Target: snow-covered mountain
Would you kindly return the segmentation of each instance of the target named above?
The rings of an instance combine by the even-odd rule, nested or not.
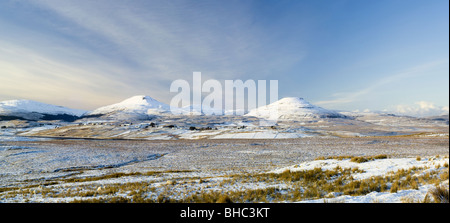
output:
[[[57,120],[74,121],[80,117],[85,118],[96,118],[112,120],[135,120],[150,119],[156,116],[167,115],[171,115],[170,106],[156,100],[149,96],[141,95],[137,95],[117,103],[101,107],[89,112],[57,106],[29,100],[13,100],[0,102],[0,120],[22,119],[33,120]],[[346,116],[335,111],[328,110],[311,104],[302,98],[294,97],[286,97],[274,103],[251,110],[246,116],[254,116],[259,118],[288,120],[287,119],[295,120],[305,118],[344,118]],[[202,114],[209,115],[215,113],[216,115],[223,114],[231,114],[230,112],[216,111],[210,108],[204,108],[194,105],[179,109],[181,115],[198,115]],[[270,116],[277,110],[276,117]]]
[[[302,98],[296,97],[286,97],[268,105],[262,106],[257,108],[250,111],[246,116],[254,116],[259,118],[272,119],[288,119],[293,120],[305,118],[345,118],[346,116],[334,111],[325,109],[311,104]]]
[[[9,100],[0,102],[0,120],[20,119],[33,120],[58,120],[73,121],[81,116],[87,112],[83,110],[72,109],[60,106],[52,105],[30,100]]]
[[[101,107],[93,111],[86,114],[88,116],[103,116],[118,119],[131,119],[129,118],[145,119],[150,117],[154,115],[158,115],[170,112],[170,106],[169,106],[154,99],[149,96],[142,95],[138,95],[129,98],[121,102],[114,104]]]

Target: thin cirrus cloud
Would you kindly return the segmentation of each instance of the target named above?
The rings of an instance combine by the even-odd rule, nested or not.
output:
[[[448,91],[448,62],[442,62],[442,58],[448,59],[448,51],[442,50],[448,43],[447,23],[448,11],[442,10],[447,3],[441,2],[426,3],[415,1],[407,4],[400,1],[377,1],[369,3],[358,1],[236,1],[184,0],[165,1],[151,0],[98,0],[94,1],[84,0],[6,0],[0,2],[0,30],[7,30],[0,35],[0,100],[23,98],[82,109],[93,109],[125,99],[131,96],[145,94],[168,104],[175,94],[169,91],[171,82],[178,79],[192,81],[192,72],[202,72],[202,80],[215,79],[222,83],[226,80],[279,80],[279,97],[295,96],[309,98],[311,102],[332,109],[352,110],[369,108],[379,110],[401,104],[412,104],[418,101],[428,101],[440,105],[448,105],[442,92]]]
[[[1,92],[4,93],[14,92],[16,98],[40,100],[43,98],[51,99],[58,104],[65,105],[76,104],[80,106],[96,106],[95,102],[91,104],[90,98],[99,92],[106,91],[110,92],[114,94],[115,89],[127,89],[129,87],[119,81],[109,78],[106,74],[109,69],[96,72],[96,68],[87,66],[79,67],[69,63],[63,58],[57,58],[51,55],[43,55],[42,52],[38,52],[16,45],[10,43],[6,44],[0,41],[0,74]],[[96,96],[107,102],[112,102],[100,94]]]
[[[1,65],[3,70],[0,74],[4,85],[9,87],[0,89],[0,93],[3,97],[12,91],[17,96],[25,97],[33,92],[38,94],[41,101],[56,103],[67,106],[74,102],[65,101],[61,98],[71,98],[84,109],[90,109],[126,98],[135,94],[148,94],[164,102],[169,102],[171,96],[169,90],[170,82],[180,78],[190,80],[194,71],[201,71],[204,78],[227,79],[255,79],[268,74],[275,69],[288,66],[300,60],[299,51],[291,46],[275,48],[269,44],[271,38],[262,27],[254,24],[248,12],[250,6],[243,2],[226,3],[210,1],[134,1],[132,5],[127,1],[79,1],[37,0],[26,6],[42,12],[46,16],[38,18],[42,27],[27,29],[8,24],[16,30],[7,41],[0,43],[4,58]],[[19,54],[25,56],[15,61],[9,58],[18,58]],[[59,92],[60,99],[54,95]],[[271,54],[264,53],[271,49]],[[25,44],[27,48],[19,48]],[[19,8],[24,5],[17,3]],[[49,47],[39,47],[45,44]]]
[[[217,72],[209,75],[217,77],[234,78],[256,70],[260,71],[279,66],[280,63],[293,63],[301,59],[297,51],[290,52],[288,48],[278,48],[276,52],[267,53],[269,39],[265,39],[266,34],[262,28],[254,25],[251,19],[248,15],[249,5],[239,2],[225,4],[215,1],[190,1],[175,1],[176,3],[164,1],[136,1],[141,4],[132,5],[122,1],[69,1],[40,0],[37,5],[48,9],[96,37],[111,43],[110,47],[132,60],[135,65],[147,70],[147,74],[161,74],[158,79],[172,81],[177,78],[192,74],[197,69]],[[146,9],[140,9],[140,5]]]
[[[332,95],[336,98],[331,100],[326,100],[315,102],[319,105],[332,106],[338,106],[343,104],[352,103],[359,101],[364,100],[372,93],[378,91],[383,87],[390,84],[395,84],[401,86],[403,81],[407,79],[416,77],[421,76],[427,76],[429,73],[429,71],[437,67],[448,66],[448,59],[445,59],[423,64],[403,71],[380,79],[374,83],[367,86],[357,91],[351,92],[343,92],[335,93]],[[394,109],[400,113],[403,113],[401,109]],[[411,113],[415,109],[407,109]],[[399,105],[398,108],[402,108],[402,105]],[[424,107],[420,107],[423,108],[419,111],[422,111]]]

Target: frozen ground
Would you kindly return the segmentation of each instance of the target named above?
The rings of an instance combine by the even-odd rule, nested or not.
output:
[[[181,200],[199,193],[223,193],[275,188],[278,193],[290,193],[291,183],[274,180],[247,180],[247,176],[290,170],[297,171],[319,167],[325,170],[334,168],[338,165],[342,167],[357,167],[365,172],[353,174],[355,179],[363,179],[377,175],[381,175],[404,168],[417,167],[425,167],[430,170],[448,171],[448,138],[424,137],[375,137],[335,138],[307,137],[306,138],[270,140],[260,139],[168,140],[57,140],[35,141],[0,141],[0,202],[71,202],[75,200],[85,200],[118,197],[130,199],[137,194],[156,201],[162,196],[166,198]],[[330,198],[329,202],[400,202],[406,196],[424,197],[430,186],[421,185],[418,189],[400,191],[396,193],[382,192],[373,192],[363,196],[353,196],[341,195]],[[364,163],[354,163],[347,159],[341,160],[332,159],[322,160],[314,160],[319,157],[344,156],[374,156],[385,153],[389,159],[377,160]],[[268,198],[265,202],[283,202],[282,200]],[[309,202],[325,202],[323,199],[306,201]],[[293,202],[299,201],[290,199],[284,202]],[[417,160],[418,155],[423,158]]]

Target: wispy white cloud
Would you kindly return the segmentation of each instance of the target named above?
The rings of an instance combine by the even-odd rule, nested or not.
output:
[[[200,71],[204,80],[213,78],[218,80],[233,79],[276,79],[283,74],[286,81],[293,79],[302,81],[304,76],[322,69],[300,63],[307,55],[328,66],[330,59],[342,52],[333,52],[328,44],[350,44],[337,42],[330,43],[328,38],[320,38],[333,32],[321,32],[322,28],[336,25],[320,20],[313,12],[327,13],[315,3],[262,3],[258,1],[233,1],[185,0],[163,1],[135,0],[131,1],[117,0],[24,0],[1,3],[0,13],[0,29],[9,31],[0,34],[1,63],[0,72],[0,100],[31,95],[37,100],[56,103],[77,93],[88,99],[90,108],[121,100],[136,94],[147,94],[169,104],[172,95],[169,91],[170,83],[177,79],[191,80],[193,71]],[[355,88],[349,79],[341,88],[355,90],[337,90],[332,94],[333,88],[329,86],[312,86],[332,96],[316,103],[331,107],[362,103],[390,84],[400,82],[411,77],[424,75],[426,71],[444,62],[437,62],[415,67],[393,75],[374,74],[379,80]],[[289,87],[284,87],[280,77],[280,88],[291,94],[299,88],[294,81]],[[327,74],[320,77],[309,76],[305,79],[315,80],[333,75],[331,68],[322,70]],[[367,74],[360,77],[359,82],[364,79],[374,79]],[[426,58],[441,58],[440,53]],[[342,68],[352,63],[343,60]],[[354,55],[365,55],[364,49]],[[402,60],[398,64],[412,66]],[[386,46],[377,39],[378,46]],[[315,95],[287,95],[312,97]],[[326,53],[331,58],[322,58]],[[426,61],[418,56],[417,61]],[[417,100],[431,100],[426,97]],[[418,95],[409,91],[408,95]],[[402,96],[396,95],[396,100]]]
[[[26,99],[32,99],[56,103],[67,106],[74,105],[78,105],[88,108],[94,106],[98,103],[107,103],[113,101],[107,96],[119,96],[122,90],[129,90],[132,86],[128,86],[121,81],[110,77],[113,70],[120,70],[120,67],[113,68],[109,66],[101,70],[97,69],[97,66],[101,67],[103,62],[99,61],[96,65],[92,64],[88,66],[85,64],[77,66],[66,61],[67,58],[58,58],[43,54],[21,46],[6,44],[0,41],[0,93],[8,95],[8,92],[14,92],[14,96]],[[102,92],[108,92],[108,94],[100,93]],[[82,56],[89,56],[83,53]]]
[[[120,100],[135,94],[148,94],[165,102],[169,102],[171,95],[169,91],[170,82],[179,78],[190,80],[193,71],[201,71],[205,79],[248,79],[266,76],[277,70],[288,67],[302,59],[298,49],[287,46],[272,46],[270,37],[264,27],[255,25],[250,12],[251,7],[250,2],[182,1],[132,1],[134,2],[113,0],[83,1],[35,0],[27,3],[46,12],[48,27],[51,31],[22,29],[18,27],[13,38],[6,35],[0,39],[0,48],[3,52],[3,59],[0,64],[0,78],[5,86],[0,89],[0,99],[12,91],[17,96],[35,95],[36,99],[58,103],[64,98],[73,97],[76,93],[90,99],[89,109],[101,103]]]
[[[194,70],[199,70],[214,77],[233,78],[256,73],[263,74],[268,70],[284,67],[296,62],[302,58],[297,55],[299,50],[278,46],[268,53],[270,40],[263,27],[255,26],[250,15],[250,4],[238,1],[231,3],[204,1],[136,1],[134,5],[124,1],[77,1],[37,0],[38,5],[53,12],[84,30],[90,35],[94,35],[107,42],[111,43],[111,47],[125,56],[150,74],[159,74],[158,79],[171,81],[186,75],[191,75]]]
[[[373,84],[369,85],[364,88],[357,91],[351,92],[344,92],[334,93],[332,96],[335,98],[328,100],[324,100],[316,102],[316,104],[321,105],[327,105],[329,106],[338,105],[356,102],[364,99],[364,97],[376,91],[382,87],[388,84],[395,83],[401,83],[401,81],[410,78],[427,75],[427,71],[437,66],[444,64],[448,64],[448,57],[447,59],[435,61],[427,63],[411,68],[399,73],[383,77]]]

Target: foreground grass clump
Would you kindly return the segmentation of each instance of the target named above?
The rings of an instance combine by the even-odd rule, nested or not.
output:
[[[316,160],[323,160],[334,159],[339,160],[350,159],[351,162],[361,163],[370,161],[378,159],[385,159],[389,157],[385,154],[379,154],[381,155],[369,156],[333,156],[325,157],[321,156],[315,159]]]
[[[446,188],[442,186],[438,186],[436,187],[430,191],[431,194],[434,199],[435,202],[440,203],[449,203],[449,188]]]
[[[168,171],[155,171],[139,172],[135,172],[125,173],[121,172],[108,174],[101,176],[88,177],[78,178],[65,179],[64,181],[68,183],[79,182],[97,181],[99,180],[112,179],[121,177],[132,176],[159,176],[163,174],[170,173],[176,173],[193,172],[189,170],[170,170]]]

